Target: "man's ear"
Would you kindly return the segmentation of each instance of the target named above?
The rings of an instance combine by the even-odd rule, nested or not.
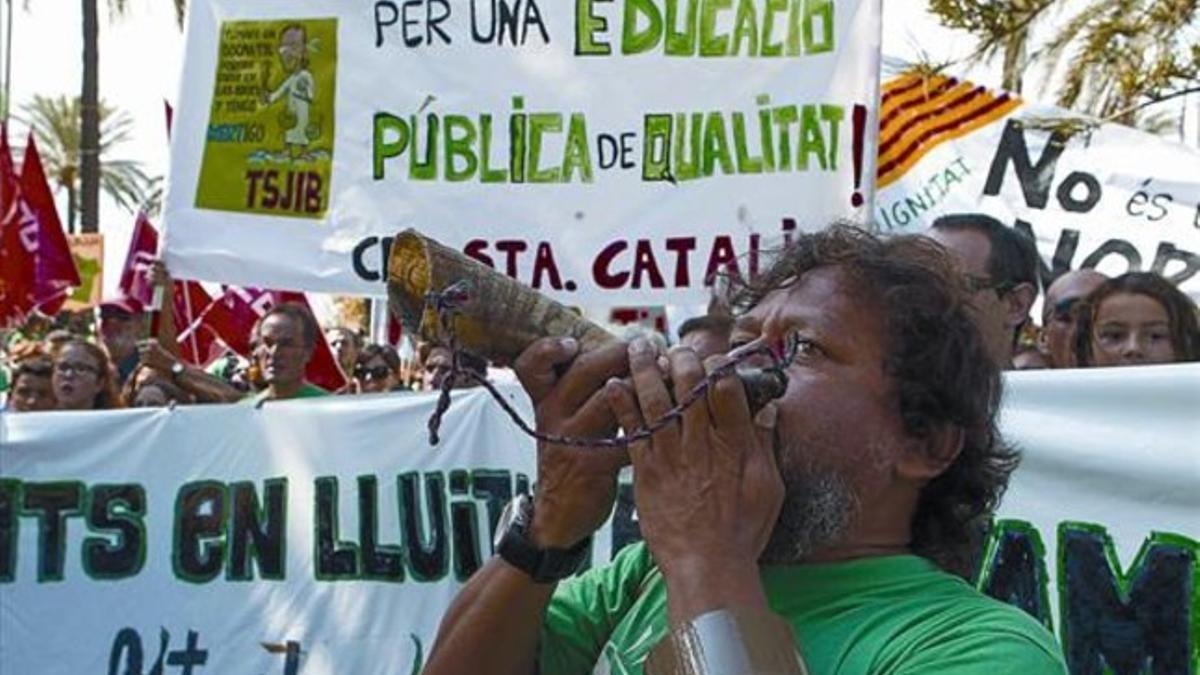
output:
[[[928,483],[946,471],[959,455],[963,447],[965,435],[961,427],[947,423],[943,423],[935,428],[923,442],[913,442],[907,451],[903,453],[895,468],[900,477],[915,482],[923,484]]]
[[[1025,282],[1017,285],[1005,295],[1006,308],[1010,326],[1015,327],[1029,319],[1029,314],[1038,294],[1035,285]]]

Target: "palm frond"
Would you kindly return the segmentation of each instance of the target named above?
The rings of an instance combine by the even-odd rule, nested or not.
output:
[[[25,121],[37,139],[47,174],[57,189],[79,189],[80,173],[80,133],[81,107],[79,98],[62,95],[55,97],[35,95],[31,101],[23,107]],[[101,101],[99,105],[100,129],[101,189],[121,207],[131,211],[135,210],[145,198],[151,181],[139,162],[126,159],[108,159],[113,150],[129,140],[132,135],[134,123],[129,114]]]

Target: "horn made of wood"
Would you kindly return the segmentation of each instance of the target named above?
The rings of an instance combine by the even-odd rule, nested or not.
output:
[[[412,229],[408,229],[395,236],[391,248],[388,269],[388,294],[390,310],[410,336],[437,344],[448,344],[450,337],[435,311],[427,301],[430,293],[441,293],[457,285],[462,292],[450,317],[458,347],[489,360],[510,365],[532,342],[544,337],[572,337],[578,341],[582,352],[616,340],[615,336],[561,304],[497,271]],[[786,377],[779,370],[739,369],[737,373],[745,388],[751,411],[755,412],[771,400],[782,395],[787,385]]]

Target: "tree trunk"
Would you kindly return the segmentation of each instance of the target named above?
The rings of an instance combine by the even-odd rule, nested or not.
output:
[[[81,100],[80,160],[81,170],[81,224],[83,233],[96,233],[99,229],[99,199],[100,177],[99,148],[98,40],[98,0],[82,0],[83,26],[83,70]]]
[[[68,233],[72,235],[76,233],[77,215],[77,200],[78,198],[76,189],[72,186],[67,186],[68,206]]]

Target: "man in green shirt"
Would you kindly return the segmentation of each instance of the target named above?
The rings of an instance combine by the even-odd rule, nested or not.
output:
[[[784,673],[923,675],[945,673],[1065,674],[1060,653],[1050,633],[1024,612],[979,594],[963,580],[978,549],[981,524],[995,507],[1018,457],[1002,443],[995,425],[1002,381],[969,308],[970,292],[944,248],[918,236],[880,240],[856,229],[837,227],[798,238],[766,274],[738,291],[732,345],[762,344],[787,357],[785,394],[752,416],[737,378],[718,379],[698,402],[675,417],[671,408],[730,358],[718,355],[702,363],[691,349],[675,348],[663,359],[646,341],[579,354],[573,340],[547,340],[533,344],[514,365],[536,407],[538,426],[543,433],[580,437],[604,435],[617,423],[629,433],[669,418],[652,436],[621,449],[575,448],[539,442],[537,492],[502,536],[497,555],[466,584],[444,619],[425,673],[557,674],[699,672],[717,675]],[[612,564],[566,582],[571,561],[612,508],[618,467],[632,462],[638,520],[645,542],[625,549]],[[778,646],[781,625],[786,659],[758,657]],[[784,668],[758,669],[756,664],[784,662]]]
[[[270,400],[278,400],[327,396],[328,391],[305,381],[305,371],[315,349],[319,327],[314,317],[306,308],[298,304],[282,303],[273,307],[264,314],[254,328],[254,360],[266,385],[264,390],[245,399],[258,405]]]

